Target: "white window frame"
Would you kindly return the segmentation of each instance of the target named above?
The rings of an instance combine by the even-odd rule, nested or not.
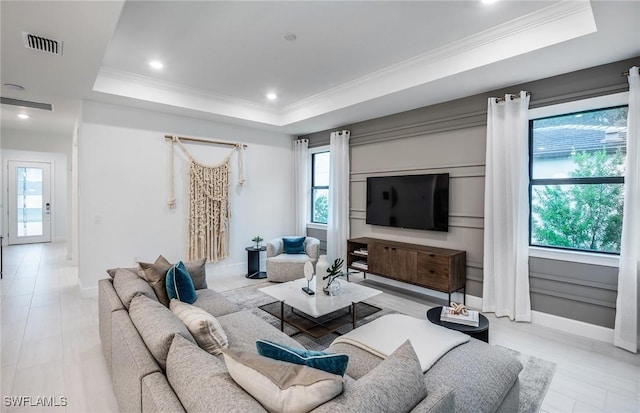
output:
[[[313,175],[313,155],[317,153],[326,152],[330,152],[330,145],[324,145],[317,147],[309,148],[309,160],[308,164],[310,169],[309,176],[310,199],[309,201],[312,208],[313,206],[313,193],[312,189]],[[317,223],[311,221],[312,217],[310,212],[308,212],[308,219],[307,228],[325,230],[327,229],[327,224]]]
[[[575,101],[535,108],[529,110],[529,120],[578,112],[605,108],[629,104],[629,92],[620,93],[579,100]],[[615,267],[619,267],[619,255],[612,255],[579,251],[563,250],[538,246],[529,246],[529,256],[532,257],[588,264]]]

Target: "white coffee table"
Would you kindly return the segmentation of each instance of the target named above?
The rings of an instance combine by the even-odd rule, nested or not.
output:
[[[264,305],[259,308],[277,317],[280,321],[282,331],[284,331],[284,322],[313,337],[320,337],[335,331],[350,322],[355,329],[357,320],[381,310],[381,309],[363,301],[382,293],[381,291],[361,285],[340,280],[341,286],[339,294],[335,296],[330,296],[320,292],[310,296],[303,292],[301,288],[307,286],[306,278],[261,288],[258,290],[275,298],[277,302]]]

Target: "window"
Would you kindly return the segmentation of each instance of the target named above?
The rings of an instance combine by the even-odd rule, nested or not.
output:
[[[329,150],[312,154],[312,175],[311,208],[311,221],[315,223],[327,224],[328,215],[329,177],[330,159],[330,155]]]
[[[530,245],[582,251],[619,254],[622,223],[624,168],[626,145],[627,105],[590,110],[530,120]]]

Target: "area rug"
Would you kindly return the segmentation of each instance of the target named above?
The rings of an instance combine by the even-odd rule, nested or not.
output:
[[[519,376],[520,384],[520,404],[518,413],[533,413],[538,412],[551,382],[556,367],[554,363],[507,348],[502,347],[519,359],[524,367]],[[244,310],[250,311],[279,329],[281,323],[277,318],[257,307],[276,301],[271,297],[263,293],[259,289],[273,284],[267,281],[262,281],[251,285],[231,290],[220,292],[227,298],[236,303]],[[351,330],[351,325],[345,325],[334,334],[330,334],[320,338],[315,339],[304,334],[296,334],[292,337],[306,348],[312,350],[322,350],[329,346],[339,334],[343,334]],[[384,315],[397,312],[383,308],[383,310],[357,321],[360,326]],[[285,333],[292,335],[298,331],[285,324]]]

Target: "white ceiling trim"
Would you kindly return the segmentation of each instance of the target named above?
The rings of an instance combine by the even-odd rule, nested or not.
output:
[[[589,1],[569,1],[555,4],[431,51],[333,88],[279,109],[234,98],[201,91],[180,85],[106,67],[101,69],[94,85],[94,91],[148,101],[277,126],[285,126],[435,81],[592,33],[598,31]]]
[[[170,82],[160,80],[145,76],[108,67],[102,67],[95,81],[93,90],[99,92],[141,100],[216,114],[279,126],[279,113],[276,109],[237,98],[216,94]]]
[[[326,91],[283,108],[284,124],[289,124],[397,92],[507,59],[598,31],[597,29],[590,2],[561,2],[460,40]]]

